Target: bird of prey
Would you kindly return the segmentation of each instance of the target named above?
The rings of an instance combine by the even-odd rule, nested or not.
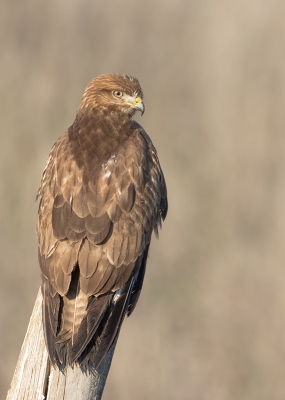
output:
[[[103,74],[94,79],[87,85],[73,123],[55,143],[47,160],[38,193],[39,203],[37,228],[39,259],[42,274],[43,320],[46,344],[52,365],[72,365],[76,362],[83,367],[90,363],[95,369],[99,366],[118,334],[125,315],[129,316],[135,307],[142,287],[152,232],[156,233],[167,213],[167,195],[165,182],[156,151],[151,140],[144,130],[132,117],[136,111],[144,112],[143,94],[138,80],[132,76],[117,74]]]

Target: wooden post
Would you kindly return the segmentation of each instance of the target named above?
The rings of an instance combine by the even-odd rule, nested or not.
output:
[[[97,370],[91,368],[84,372],[77,364],[73,367],[68,366],[63,370],[53,367],[49,360],[45,344],[42,323],[42,299],[41,290],[39,290],[26,335],[21,350],[12,381],[6,400],[100,400],[101,398],[111,363],[116,344],[114,343]]]

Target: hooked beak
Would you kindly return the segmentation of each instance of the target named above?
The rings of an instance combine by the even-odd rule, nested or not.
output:
[[[132,109],[136,111],[137,110],[141,112],[141,115],[143,115],[145,108],[144,104],[141,98],[142,97],[136,96],[138,97],[126,95],[122,98],[123,100],[123,105],[127,105],[131,107]]]
[[[145,108],[144,104],[141,98],[140,97],[136,97],[135,101],[135,105],[132,107],[136,110],[140,111],[142,116],[144,114]]]

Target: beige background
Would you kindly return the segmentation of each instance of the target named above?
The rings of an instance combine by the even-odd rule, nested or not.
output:
[[[91,78],[106,72],[120,72],[138,76],[145,94],[146,114],[137,118],[151,136],[158,151],[168,185],[170,209],[158,242],[153,240],[143,292],[135,313],[124,323],[103,399],[220,400],[285,400],[285,144],[285,2],[281,0],[140,0],[112,0],[108,1],[84,0],[16,1],[2,0],[0,16],[0,153],[1,180],[0,185],[1,260],[0,267],[0,397],[5,398],[40,282],[35,229],[37,206],[34,201],[44,165],[52,144],[73,121],[84,87]]]

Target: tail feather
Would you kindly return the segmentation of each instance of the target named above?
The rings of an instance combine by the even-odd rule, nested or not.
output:
[[[53,364],[56,364],[57,358],[57,354],[56,349],[54,344],[56,335],[58,330],[61,300],[59,293],[53,293],[51,286],[47,279],[43,277],[42,287],[43,305],[43,320],[45,339],[50,358]],[[54,294],[54,296],[51,295]]]
[[[95,369],[99,366],[112,345],[120,330],[127,309],[130,296],[133,285],[133,280],[132,278],[131,283],[122,288],[112,295],[112,303],[107,310],[104,315],[99,326],[98,327],[95,334],[77,361],[84,367],[87,367],[89,361]]]
[[[81,323],[77,334],[73,343],[72,347],[69,348],[69,361],[71,364],[77,360],[90,341],[94,335],[108,307],[110,299],[112,295],[105,295],[98,298],[94,296],[90,297],[89,302],[86,310],[86,314]]]
[[[94,357],[92,361],[95,368],[97,368],[109,350],[112,345],[114,340],[119,333],[126,312],[131,291],[133,285],[132,283],[129,287],[127,292],[120,294],[118,300],[115,301],[115,304],[100,336],[99,345]]]
[[[51,361],[55,366],[58,362],[63,365],[67,363],[71,365],[77,362],[84,368],[91,362],[92,368],[97,368],[109,350],[118,334],[125,316],[131,312],[134,308],[141,289],[147,255],[147,251],[137,260],[137,268],[136,272],[124,286],[114,292],[109,292],[98,297],[94,296],[88,296],[80,290],[80,272],[78,266],[72,273],[72,277],[69,291],[66,296],[62,296],[55,292],[55,291],[46,278],[43,278],[43,295],[44,301],[43,310],[43,314],[46,342]]]
[[[62,296],[62,311],[60,317],[60,323],[59,330],[57,333],[56,343],[62,343],[68,340],[71,342],[71,346],[76,342],[76,338],[79,331],[82,320],[86,314],[88,299],[80,290],[79,279],[79,269],[78,266],[72,274],[72,278],[69,290],[66,296]]]

